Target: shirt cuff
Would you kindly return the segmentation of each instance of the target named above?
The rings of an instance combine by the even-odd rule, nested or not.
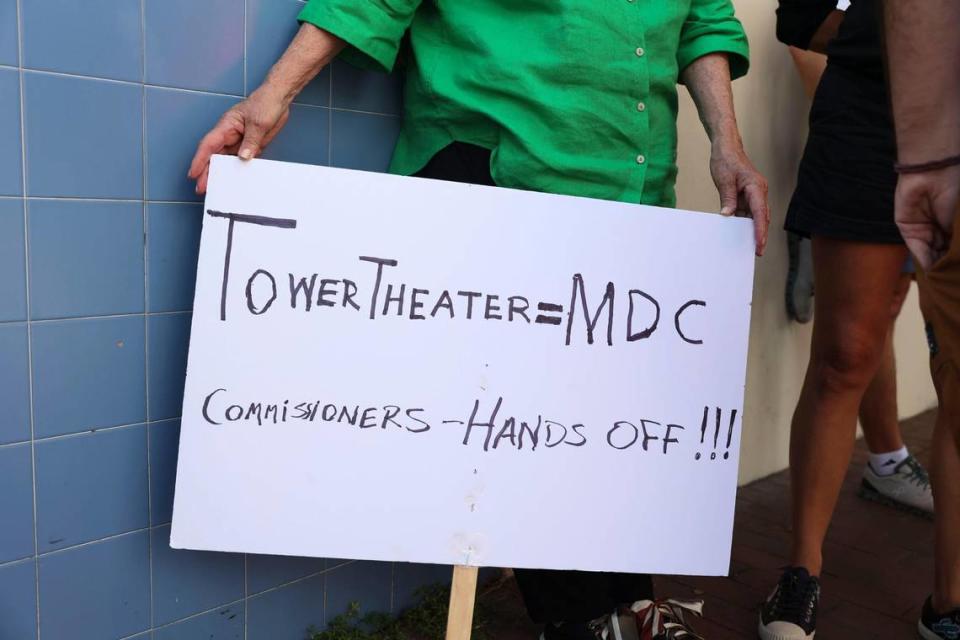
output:
[[[368,0],[357,2],[334,2],[327,0],[313,0],[306,5],[298,15],[298,22],[306,22],[325,30],[346,42],[348,46],[341,52],[340,57],[356,66],[390,73],[394,68],[402,39],[408,25],[406,21],[398,22],[395,17],[390,15],[375,2]]]
[[[727,35],[715,34],[698,37],[694,42],[682,47],[678,53],[678,67],[681,73],[692,63],[703,56],[715,53],[728,53],[731,77],[734,80],[746,75],[749,68],[749,47],[745,38],[739,39],[733,39]]]

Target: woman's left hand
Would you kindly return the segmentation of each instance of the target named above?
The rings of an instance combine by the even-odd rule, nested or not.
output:
[[[726,216],[735,215],[752,218],[754,223],[756,255],[762,256],[766,248],[770,218],[768,202],[768,186],[766,180],[756,169],[745,153],[741,144],[720,142],[713,145],[710,164],[712,177],[718,190],[721,202],[721,214]]]

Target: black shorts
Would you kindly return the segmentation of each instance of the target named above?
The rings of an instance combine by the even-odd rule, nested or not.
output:
[[[829,64],[818,87],[810,115],[810,133],[800,165],[797,186],[787,213],[785,228],[804,236],[822,236],[851,241],[891,244],[903,244],[894,220],[894,196],[897,178],[893,168],[896,155],[895,139],[887,89],[881,81]]]

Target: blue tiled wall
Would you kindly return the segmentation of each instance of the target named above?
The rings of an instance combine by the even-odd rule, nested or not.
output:
[[[257,86],[296,29],[295,16],[302,4],[293,0],[0,0],[0,639],[301,640],[308,626],[320,627],[355,599],[369,609],[400,609],[419,585],[448,578],[446,567],[172,551],[168,544],[183,380],[201,216],[197,197],[184,177],[197,140],[224,111]],[[293,109],[289,125],[265,154],[270,158],[383,171],[399,130],[399,79],[368,74],[337,62],[306,89]]]

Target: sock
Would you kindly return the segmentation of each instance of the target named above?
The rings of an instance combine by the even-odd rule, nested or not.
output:
[[[891,452],[876,454],[871,452],[869,455],[869,465],[876,474],[880,476],[888,476],[893,474],[896,466],[910,455],[905,445],[901,449]]]

